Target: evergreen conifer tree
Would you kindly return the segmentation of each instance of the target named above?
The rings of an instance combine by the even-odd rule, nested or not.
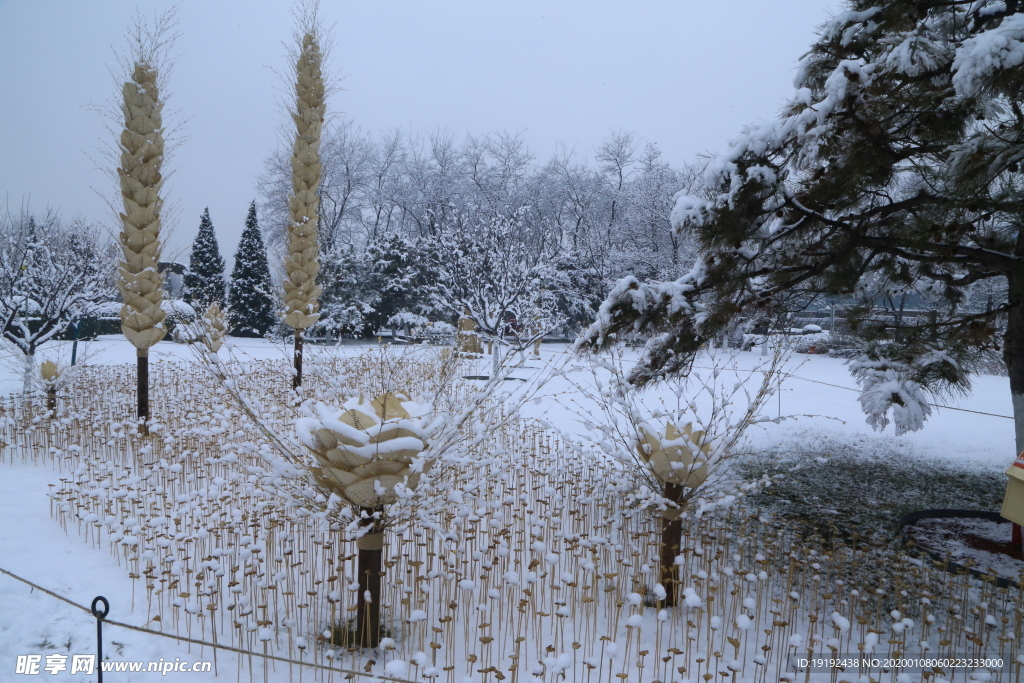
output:
[[[270,295],[272,285],[266,251],[257,219],[255,202],[251,202],[244,229],[235,256],[228,298],[229,308],[228,321],[233,335],[243,337],[262,337],[276,324],[277,320],[274,309],[274,302]]]
[[[185,299],[201,315],[213,302],[223,306],[225,291],[224,271],[225,263],[220,253],[207,207],[202,215],[198,234],[194,242],[190,256],[189,271],[184,278],[186,288]]]

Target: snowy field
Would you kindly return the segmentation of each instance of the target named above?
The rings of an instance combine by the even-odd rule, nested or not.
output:
[[[456,622],[468,637],[471,629],[487,628],[498,621],[487,616],[489,608],[500,612],[496,601],[486,599],[500,593],[509,600],[507,620],[520,619],[518,628],[531,639],[523,646],[524,660],[528,650],[534,654],[534,663],[525,660],[516,672],[519,680],[622,680],[641,681],[668,680],[669,673],[677,680],[696,680],[701,670],[671,674],[666,663],[657,663],[649,656],[645,671],[643,660],[649,650],[657,653],[674,643],[686,650],[692,642],[709,652],[716,647],[713,643],[734,643],[735,653],[724,658],[718,672],[759,671],[740,675],[739,680],[763,681],[786,675],[786,664],[776,658],[773,665],[761,666],[757,649],[765,643],[750,625],[766,618],[771,625],[769,590],[757,592],[757,580],[765,586],[785,585],[794,578],[792,566],[787,580],[785,573],[754,579],[757,567],[750,562],[764,562],[762,552],[770,558],[795,541],[787,536],[785,540],[756,540],[762,532],[752,531],[753,545],[747,548],[739,540],[729,541],[729,531],[715,526],[717,537],[736,544],[735,567],[727,557],[716,564],[716,559],[706,558],[701,548],[708,531],[695,530],[694,553],[687,558],[696,581],[686,602],[692,633],[672,620],[665,625],[666,613],[647,607],[652,599],[642,590],[638,593],[622,583],[629,570],[618,580],[612,567],[627,564],[629,541],[598,561],[597,549],[591,552],[599,567],[595,570],[586,551],[577,556],[578,528],[575,541],[566,530],[576,522],[563,508],[574,507],[572,481],[585,482],[590,475],[558,461],[558,454],[546,454],[544,464],[524,471],[522,481],[534,481],[534,501],[519,524],[525,525],[530,514],[537,514],[553,527],[542,531],[536,518],[514,533],[535,533],[544,538],[526,548],[524,555],[537,552],[541,582],[533,587],[539,598],[527,591],[526,596],[540,601],[525,624],[512,608],[513,595],[537,579],[534,565],[508,569],[504,584],[492,578],[493,588],[485,590],[490,562],[474,553],[469,569],[452,567],[447,583],[442,570],[436,590],[452,603]],[[744,449],[757,454],[803,452],[821,455],[817,477],[828,478],[829,456],[842,457],[844,469],[856,468],[856,458],[900,458],[914,462],[916,467],[952,467],[991,475],[1003,471],[1013,452],[1013,426],[1007,378],[988,376],[975,377],[973,394],[936,410],[923,431],[896,438],[890,433],[876,434],[864,423],[850,378],[841,360],[820,356],[797,355],[790,358],[785,371],[790,374],[778,396],[770,400],[765,411],[768,417],[799,416],[779,423],[764,423],[751,430]],[[102,465],[89,465],[90,473],[73,472],[57,458],[33,460],[12,446],[5,449],[0,492],[0,567],[87,606],[95,595],[105,595],[112,604],[111,618],[142,626],[157,627],[153,620],[152,593],[147,596],[140,583],[129,578],[129,561],[110,549],[110,530],[90,532],[88,524],[75,523],[74,513],[57,513],[49,493],[69,487],[68,480],[110,477],[107,486],[118,487],[118,481],[129,481],[132,473],[103,469]],[[94,651],[95,629],[93,620],[78,610],[0,574],[0,680],[10,679],[18,654],[86,654]],[[540,359],[528,358],[526,366],[515,371],[516,376],[526,380],[545,378],[537,393],[522,409],[524,417],[544,420],[567,440],[586,432],[578,420],[580,412],[594,411],[595,405],[585,394],[595,389],[595,380],[608,381],[600,372],[595,376],[586,360],[571,357],[565,345],[543,345]],[[475,654],[470,654],[473,639],[446,633],[445,651],[459,659],[472,656],[471,665],[450,670],[428,665],[431,653],[423,643],[431,635],[424,629],[428,623],[435,623],[443,608],[432,597],[425,610],[406,609],[403,629],[397,652],[384,652],[373,662],[346,656],[333,663],[338,666],[370,670],[420,680],[438,675],[440,680],[504,680],[496,677],[497,668],[481,673]],[[105,632],[105,653],[118,660],[213,661],[213,653],[170,640],[108,626]],[[188,679],[205,680],[265,679],[270,681],[299,680],[298,671],[285,665],[267,665],[245,661],[240,664],[233,653],[217,653],[218,678],[212,674],[190,674]],[[596,595],[599,578],[577,589],[581,573],[601,570],[600,563],[605,561],[604,590],[622,596],[617,602],[599,596],[587,617],[567,617],[571,605],[559,600],[560,590],[573,594],[593,588]],[[104,338],[79,346],[79,353],[90,365],[113,366],[134,361],[134,349],[120,338]],[[260,340],[231,340],[232,353],[241,358],[262,361],[287,361],[290,349]],[[152,348],[150,364],[155,369],[164,361],[194,362],[192,352],[187,346],[166,342]],[[814,628],[799,622],[795,617],[784,625],[786,647],[795,653],[807,639],[815,640]],[[352,357],[368,351],[368,346],[308,347],[307,363],[314,366],[318,357]],[[8,358],[0,376],[0,394],[17,393],[21,388],[20,369]],[[856,646],[848,619],[834,611],[830,621],[836,637],[852,647]],[[212,635],[194,624],[195,620],[183,615],[171,630],[207,641]],[[758,352],[736,352],[729,361],[742,371],[752,369],[763,360]],[[481,497],[476,517],[504,523],[505,518],[497,502],[489,509]],[[723,629],[721,617],[711,616],[711,601],[701,602],[718,591],[730,619]],[[626,539],[631,534],[650,532],[644,524],[611,528],[607,534],[613,547],[615,533]],[[519,641],[512,637],[521,631],[498,628],[491,640],[508,641],[519,657]],[[118,681],[153,680],[155,673],[108,675]],[[818,571],[813,555],[799,575],[804,582]],[[45,677],[55,680],[85,680],[84,676],[65,671]],[[646,399],[653,404],[670,395],[664,388],[650,391]],[[651,570],[640,557],[631,560],[637,577]],[[66,344],[49,349],[49,354],[67,360],[70,352]],[[893,611],[894,634],[912,630]],[[471,374],[487,374],[491,362],[485,357]],[[84,483],[76,494],[82,505],[90,505]],[[474,603],[482,592],[478,608],[454,607],[456,601]],[[567,487],[556,491],[542,481],[545,476]],[[842,574],[842,570],[819,570],[831,581]],[[509,392],[514,395],[524,383],[509,382]],[[552,621],[545,621],[553,611],[566,622]],[[545,564],[550,566],[551,583],[545,585]],[[820,606],[800,604],[815,615]],[[286,651],[293,657],[297,651],[291,641]],[[745,580],[742,565],[754,567]],[[271,618],[266,623],[276,629],[281,625]],[[731,601],[725,595],[731,586],[735,587]],[[489,666],[500,667],[507,665],[496,659]],[[706,368],[710,362],[698,361],[697,368]],[[511,453],[522,444],[506,446]],[[167,462],[175,462],[173,454],[166,454]],[[174,478],[165,471],[156,476]],[[707,613],[706,625],[698,616]],[[640,661],[639,668],[625,662]],[[303,674],[312,681],[311,670]],[[744,581],[755,581],[749,589]],[[559,567],[559,553],[565,556]],[[45,350],[37,361],[48,356]],[[773,632],[770,638],[783,637]],[[583,548],[593,548],[584,541]],[[771,639],[769,645],[780,646]],[[180,610],[168,608],[177,615]]]

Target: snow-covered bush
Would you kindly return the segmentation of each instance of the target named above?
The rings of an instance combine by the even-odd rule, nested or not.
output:
[[[796,353],[810,353],[821,354],[828,353],[831,344],[829,344],[831,336],[828,332],[816,331],[806,331],[808,326],[803,329],[803,334],[791,337],[790,348]]]
[[[428,318],[413,312],[403,310],[390,317],[384,325],[389,328],[404,328],[408,329],[417,328],[429,324]]]
[[[170,330],[170,336],[173,342],[184,344],[194,344],[202,339],[201,313],[183,299],[176,299],[164,298],[161,302],[161,307],[166,315],[165,324]]]
[[[452,343],[455,337],[456,331],[455,327],[448,323],[441,321],[432,321],[417,329],[417,337],[422,337],[429,343],[439,345],[446,345]]]
[[[834,357],[852,357],[849,355],[859,353],[863,343],[850,336],[823,331],[807,333],[789,338],[790,347],[796,353],[810,353],[813,347],[815,354],[827,354]],[[849,352],[846,356],[842,354]]]
[[[440,344],[450,343],[454,340],[455,330],[454,326],[444,321],[432,321],[424,316],[407,311],[403,311],[391,317],[387,322],[386,326],[393,329],[398,328],[403,328],[411,339],[423,339],[431,343]]]

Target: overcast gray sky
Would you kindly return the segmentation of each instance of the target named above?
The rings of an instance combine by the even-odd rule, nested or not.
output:
[[[495,131],[521,132],[539,162],[548,159],[561,142],[591,159],[594,147],[612,130],[628,130],[659,145],[669,163],[680,164],[702,152],[721,151],[744,124],[774,117],[791,90],[796,62],[814,40],[814,29],[840,6],[838,0],[695,2],[691,0],[515,0],[322,1],[322,12],[334,38],[333,65],[342,87],[328,105],[367,131],[425,132],[444,126],[458,137]],[[169,3],[137,0],[0,0],[0,196],[15,209],[28,200],[34,212],[56,207],[65,218],[81,216],[117,230],[104,201],[117,196],[114,182],[97,168],[98,152],[109,136],[90,104],[110,104],[118,93],[109,72],[135,9],[151,17]],[[172,175],[164,195],[180,208],[164,257],[185,260],[204,206],[209,206],[224,257],[232,257],[264,160],[279,140],[281,82],[271,69],[285,69],[285,46],[292,32],[289,3],[281,0],[183,0],[178,13],[180,36],[167,106],[185,115],[184,140],[169,163]]]

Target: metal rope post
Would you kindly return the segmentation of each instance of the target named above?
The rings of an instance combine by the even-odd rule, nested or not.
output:
[[[91,603],[90,610],[97,621],[97,683],[102,683],[103,679],[103,673],[102,664],[103,660],[102,653],[102,624],[110,609],[109,603],[105,597],[101,596],[97,596]],[[102,612],[97,607],[97,603],[102,603]]]

